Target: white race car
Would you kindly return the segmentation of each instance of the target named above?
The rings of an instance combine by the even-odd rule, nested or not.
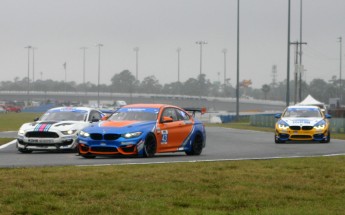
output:
[[[79,131],[94,122],[101,120],[104,114],[98,110],[92,108],[82,107],[58,107],[49,110],[33,122],[23,124],[18,131],[17,146],[18,151],[24,153],[30,153],[33,151],[46,151],[77,150],[77,135]]]

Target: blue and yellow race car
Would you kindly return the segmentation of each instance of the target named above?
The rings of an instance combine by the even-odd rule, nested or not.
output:
[[[137,104],[133,105],[127,105],[117,110],[106,120],[95,123],[81,130],[78,136],[79,150],[80,155],[86,158],[94,158],[101,155],[133,155],[141,157],[153,157],[156,153],[171,152],[184,152],[188,155],[200,155],[206,143],[206,134],[204,124],[193,116],[189,111],[204,111],[201,109],[183,109],[172,105],[156,104]]]
[[[319,107],[315,106],[288,106],[282,114],[276,114],[274,117],[278,119],[275,125],[275,132],[274,139],[275,143],[283,143],[287,141],[315,141],[320,142],[329,143],[331,138],[329,120],[328,120],[331,116],[322,112]]]

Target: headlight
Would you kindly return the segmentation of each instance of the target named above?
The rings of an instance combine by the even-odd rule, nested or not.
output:
[[[83,137],[88,137],[91,135],[89,133],[82,131],[80,131],[79,135]]]
[[[125,139],[134,138],[140,136],[142,133],[143,132],[134,132],[130,133],[122,134],[122,137],[127,138]]]
[[[18,135],[24,135],[25,131],[23,130],[19,130],[18,133]]]
[[[77,130],[68,130],[66,131],[61,131],[62,134],[66,135],[70,135],[74,134]]]
[[[279,128],[282,129],[287,129],[289,126],[285,121],[281,120],[277,122]]]
[[[320,121],[314,125],[315,130],[316,129],[320,129],[321,130],[325,128],[326,126],[326,122],[323,120]]]

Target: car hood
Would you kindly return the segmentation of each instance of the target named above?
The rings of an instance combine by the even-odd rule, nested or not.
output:
[[[290,126],[313,126],[320,121],[324,119],[322,118],[292,118],[288,117],[290,118],[280,118],[284,121]]]
[[[113,133],[114,132],[119,133],[123,133],[135,131],[148,131],[153,129],[156,124],[156,121],[144,121],[146,122],[140,121],[101,121],[103,122],[94,123],[83,130],[88,133],[105,133],[109,132]]]
[[[29,131],[40,131],[57,130],[61,131],[72,130],[79,130],[89,124],[88,122],[80,121],[62,121],[58,122],[54,121],[38,121],[36,122],[26,123],[21,126],[20,130]]]

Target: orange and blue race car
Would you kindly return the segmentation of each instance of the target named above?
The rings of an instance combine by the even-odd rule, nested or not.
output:
[[[176,106],[161,104],[135,104],[124,106],[117,110],[106,120],[95,123],[81,130],[78,136],[79,150],[80,155],[86,158],[94,158],[102,155],[133,155],[141,157],[153,157],[156,153],[173,152],[184,152],[188,155],[200,155],[206,143],[206,134],[204,124],[199,120],[194,118],[195,112],[205,112],[204,108],[181,108]]]

